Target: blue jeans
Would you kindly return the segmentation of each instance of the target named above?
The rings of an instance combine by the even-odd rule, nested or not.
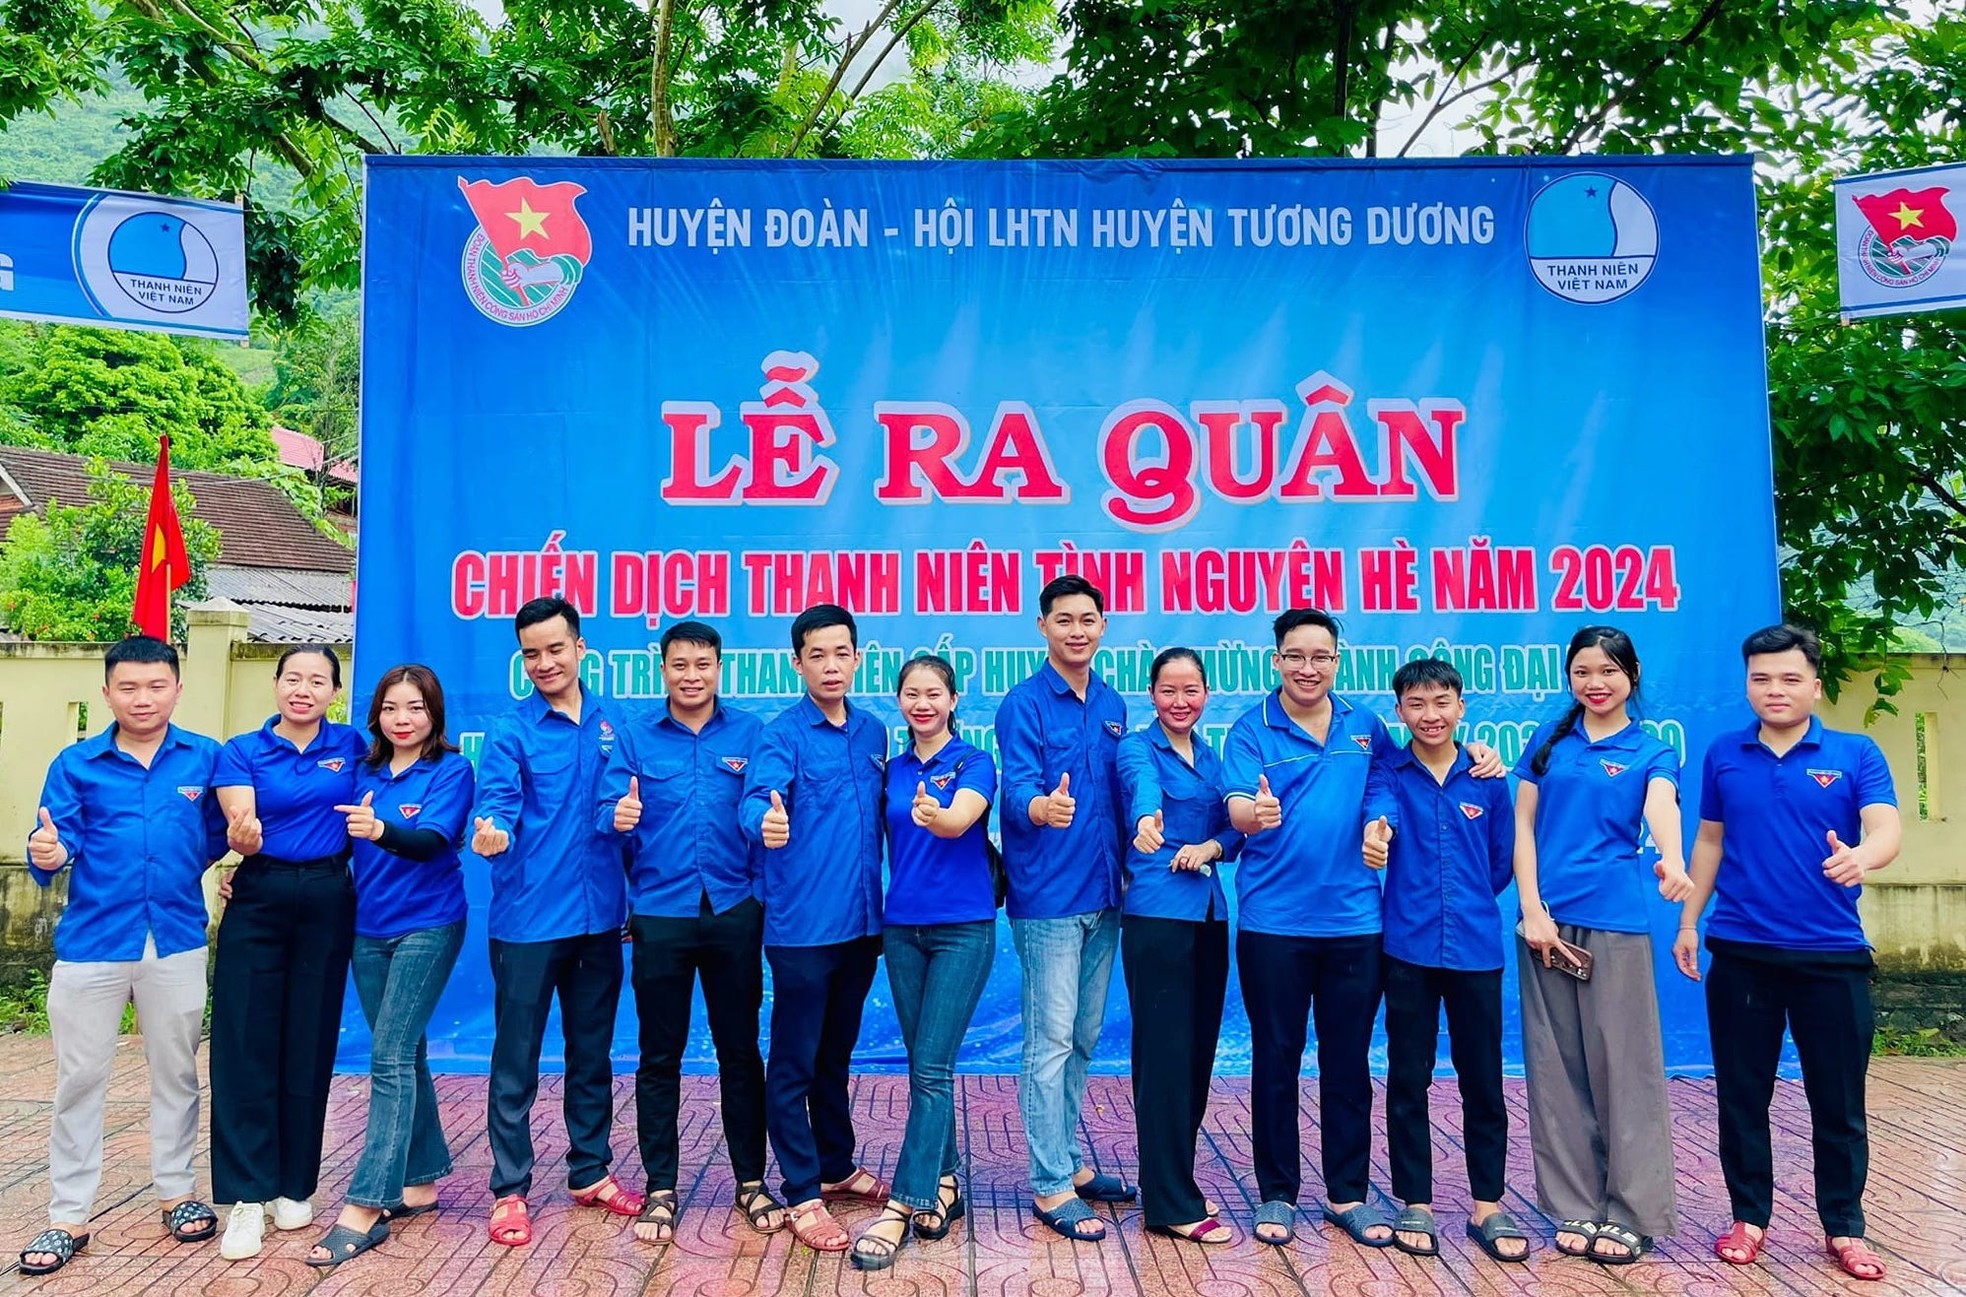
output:
[[[364,1146],[349,1186],[349,1204],[382,1209],[402,1204],[404,1184],[429,1184],[450,1173],[452,1164],[439,1116],[438,1102],[427,1060],[426,1029],[458,957],[464,937],[464,921],[390,938],[355,937],[352,965],[357,994],[372,1031],[370,1104]]]
[[[940,1177],[957,1175],[959,1163],[955,1133],[954,1064],[988,978],[995,955],[996,927],[994,919],[971,922],[886,927],[884,948],[895,1009],[909,1061],[910,1093],[907,1123],[895,1173],[891,1197],[921,1212],[938,1209]]]
[[[1022,971],[1022,1004],[1025,1039],[1019,1088],[1020,1108],[1027,1137],[1033,1192],[1040,1197],[1070,1192],[1075,1174],[1082,1165],[1077,1135],[1088,1070],[1102,1028],[1120,926],[1117,908],[1055,918],[1011,920]]]

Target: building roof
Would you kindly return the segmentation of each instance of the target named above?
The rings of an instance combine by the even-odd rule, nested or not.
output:
[[[316,528],[275,485],[267,481],[205,472],[173,470],[172,479],[187,484],[196,500],[194,515],[218,529],[222,544],[217,563],[231,567],[268,568],[349,574],[355,565],[353,552]],[[50,498],[76,506],[87,498],[87,459],[79,455],[0,445],[0,537],[19,513],[40,511]],[[155,466],[112,462],[111,469],[147,487]]]
[[[228,599],[241,605],[276,604],[298,609],[347,611],[351,606],[352,584],[349,575],[292,569],[232,567],[217,563],[206,570],[208,597]]]
[[[306,609],[276,604],[251,604],[245,605],[250,617],[248,632],[250,640],[266,643],[304,644],[347,644],[353,641],[354,620],[352,611]]]
[[[359,476],[356,467],[344,459],[325,465],[326,456],[325,447],[319,439],[299,431],[276,425],[269,430],[284,464],[300,468],[310,473],[321,473],[325,467],[327,477],[334,481],[351,486],[358,486]]]

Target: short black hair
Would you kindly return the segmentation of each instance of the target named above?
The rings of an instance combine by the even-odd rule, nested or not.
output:
[[[576,608],[566,599],[556,596],[543,596],[528,601],[520,607],[514,618],[515,634],[535,625],[548,621],[555,617],[564,618],[571,633],[578,636],[580,631],[580,616]]]
[[[1742,644],[1743,662],[1756,655],[1798,651],[1802,653],[1813,671],[1821,673],[1822,651],[1819,637],[1809,629],[1789,623],[1782,623],[1757,630],[1748,636]]]
[[[810,607],[796,617],[791,626],[790,635],[792,649],[795,655],[801,654],[806,638],[816,631],[842,625],[848,630],[851,644],[858,649],[857,625],[851,613],[839,604],[821,603]]]
[[[1402,699],[1406,692],[1426,686],[1445,686],[1458,695],[1464,693],[1464,682],[1460,672],[1448,661],[1434,657],[1425,657],[1402,664],[1396,671],[1392,680],[1392,691],[1396,699]]]
[[[1199,655],[1191,648],[1177,646],[1161,650],[1152,661],[1150,669],[1150,689],[1157,686],[1159,678],[1164,668],[1177,661],[1187,661],[1193,663],[1200,677],[1204,690],[1208,685],[1206,667]]]
[[[122,639],[107,650],[104,660],[105,684],[116,666],[123,664],[147,664],[162,663],[168,665],[174,678],[181,679],[180,659],[175,647],[163,640],[147,635],[134,635]]]
[[[1104,616],[1104,600],[1102,592],[1086,578],[1073,574],[1058,576],[1045,584],[1039,594],[1040,616],[1049,616],[1057,600],[1067,597],[1084,596],[1091,599],[1100,615]]]
[[[1277,616],[1272,624],[1276,646],[1280,648],[1289,633],[1306,625],[1325,629],[1331,636],[1335,644],[1340,638],[1340,627],[1338,621],[1325,611],[1315,608],[1292,608]]]
[[[675,624],[664,631],[659,642],[659,656],[665,660],[672,644],[701,645],[709,648],[721,659],[723,645],[721,636],[716,629],[701,621],[687,620]]]
[[[275,680],[284,675],[285,667],[292,658],[302,655],[322,655],[329,663],[331,681],[334,688],[338,690],[342,687],[342,668],[339,654],[331,646],[315,643],[304,643],[291,646],[281,653],[276,663]]]

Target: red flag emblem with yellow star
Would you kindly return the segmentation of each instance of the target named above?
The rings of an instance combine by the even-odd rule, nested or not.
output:
[[[1949,241],[1957,239],[1957,222],[1942,201],[1949,190],[1943,186],[1915,191],[1899,188],[1880,195],[1853,196],[1854,201],[1878,236],[1887,246],[1903,239],[1922,240],[1941,237]]]
[[[538,183],[523,177],[500,183],[459,180],[460,188],[499,260],[508,262],[523,248],[542,260],[569,254],[584,266],[591,257],[592,247],[589,230],[575,208],[575,198],[586,192],[583,186],[572,182]]]
[[[172,592],[190,579],[188,556],[170,484],[168,436],[161,439],[145,527],[132,618],[139,633],[166,640],[170,637],[170,599]]]

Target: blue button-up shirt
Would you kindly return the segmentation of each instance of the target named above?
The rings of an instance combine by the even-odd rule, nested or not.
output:
[[[598,828],[612,834],[615,807],[635,777],[643,812],[630,838],[630,900],[635,915],[694,919],[706,894],[714,913],[721,914],[758,894],[757,850],[742,834],[737,821],[746,770],[759,746],[765,725],[754,715],[719,701],[699,732],[677,722],[666,706],[628,715],[601,779]]]
[[[1006,912],[1012,919],[1061,917],[1112,908],[1119,903],[1123,842],[1116,748],[1126,732],[1126,704],[1095,672],[1082,700],[1048,660],[1035,674],[1009,690],[994,718],[1002,773],[1002,843],[1009,884]],[[1032,825],[1028,811],[1031,800],[1053,792],[1063,774],[1070,774],[1068,793],[1076,802],[1073,823],[1063,830]]]
[[[913,821],[912,807],[918,786],[945,807],[950,806],[959,791],[970,790],[992,803],[997,796],[997,772],[991,757],[960,738],[951,736],[926,763],[919,759],[912,744],[888,762],[885,811],[890,873],[884,918],[887,925],[926,925],[993,920],[997,909],[987,854],[987,811],[960,837],[943,839]]]
[[[351,862],[357,897],[355,927],[358,935],[382,940],[463,921],[468,910],[459,855],[467,840],[467,826],[475,792],[475,774],[469,761],[455,752],[417,761],[395,774],[386,762],[380,766],[359,763],[354,799],[372,795],[371,809],[378,820],[401,831],[434,831],[444,838],[446,849],[428,859],[409,859],[392,853],[375,840],[354,841]]]
[[[1376,934],[1382,929],[1379,874],[1363,864],[1361,848],[1367,780],[1375,756],[1389,756],[1395,749],[1385,725],[1373,714],[1333,694],[1327,740],[1321,744],[1286,714],[1279,691],[1274,691],[1235,722],[1224,744],[1225,797],[1255,798],[1262,777],[1282,805],[1282,824],[1246,838],[1236,876],[1241,928],[1272,935],[1325,937]]]
[[[1838,885],[1823,874],[1822,862],[1832,854],[1826,838],[1832,830],[1846,846],[1860,843],[1862,808],[1872,805],[1897,806],[1891,774],[1882,753],[1868,736],[1827,729],[1819,718],[1812,718],[1805,736],[1779,758],[1761,742],[1758,726],[1721,735],[1708,750],[1703,769],[1700,817],[1724,825],[1721,866],[1715,880],[1716,901],[1707,925],[1708,936],[1797,950],[1852,951],[1868,948],[1857,904],[1862,888]]]
[[[232,738],[225,745],[214,776],[214,787],[252,787],[255,795],[256,814],[262,825],[262,854],[280,860],[309,861],[340,855],[349,849],[345,814],[333,808],[354,801],[356,767],[369,748],[361,732],[348,725],[323,720],[313,740],[303,750],[274,730],[280,719],[276,714],[258,730]]]
[[[1198,738],[1191,738],[1195,760],[1193,767],[1176,751],[1158,722],[1122,738],[1116,756],[1125,813],[1123,828],[1127,832],[1125,914],[1194,921],[1228,916],[1221,865],[1237,858],[1245,837],[1231,826],[1224,797],[1223,764],[1212,748]],[[1205,877],[1200,871],[1173,871],[1170,866],[1179,848],[1211,839],[1219,843],[1224,852]],[[1159,811],[1163,818],[1163,847],[1149,855],[1132,844],[1139,819]]]
[[[534,692],[491,729],[480,756],[475,817],[489,817],[512,837],[507,850],[488,861],[491,886],[488,929],[491,939],[512,942],[536,942],[619,930],[626,920],[626,865],[620,836],[597,829],[593,814],[602,767],[617,738],[613,721],[600,700],[584,690],[579,724]]]
[[[1374,762],[1366,812],[1371,817],[1388,801],[1387,816],[1396,826],[1385,872],[1383,911],[1385,953],[1405,962],[1431,968],[1482,972],[1503,967],[1502,919],[1496,900],[1512,881],[1515,834],[1513,807],[1506,778],[1478,779],[1471,774],[1472,762],[1465,748],[1459,749],[1445,779],[1439,781],[1409,746]]]
[[[1651,780],[1662,779],[1678,788],[1679,758],[1671,747],[1646,733],[1635,719],[1620,731],[1593,743],[1579,723],[1555,742],[1544,773],[1537,776],[1531,763],[1543,744],[1540,734],[1532,738],[1514,774],[1538,790],[1534,822],[1538,893],[1555,922],[1611,932],[1643,933],[1649,931],[1648,904],[1659,902],[1650,870],[1641,867],[1639,851],[1644,803]]]
[[[210,738],[169,726],[148,767],[116,746],[117,728],[113,723],[105,732],[64,749],[50,765],[38,806],[47,809],[69,857],[64,867],[71,871],[67,900],[53,937],[57,959],[74,962],[127,962],[141,959],[149,935],[160,958],[205,946],[207,917],[201,881],[205,868],[226,854],[224,818],[210,789],[221,748]],[[30,875],[44,887],[55,875],[30,867]]]
[[[784,946],[830,945],[878,934],[882,931],[882,857],[881,802],[887,747],[886,728],[849,702],[844,725],[834,725],[808,695],[766,725],[757,753],[747,768],[741,822],[746,837],[761,846],[765,944]],[[772,791],[778,792],[789,816],[790,838],[782,849],[762,849],[762,823]]]

